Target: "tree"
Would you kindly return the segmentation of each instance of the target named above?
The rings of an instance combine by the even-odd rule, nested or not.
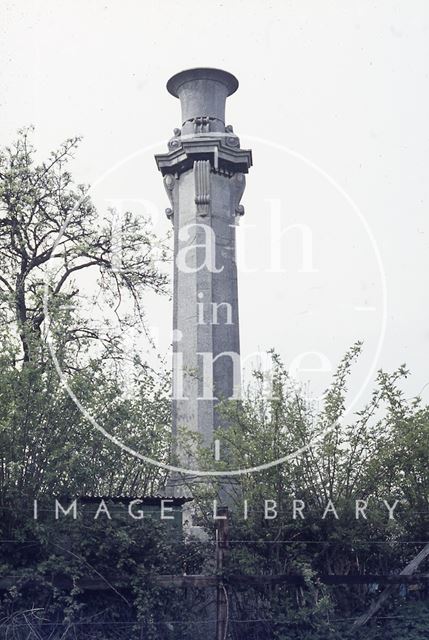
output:
[[[427,445],[429,414],[418,398],[406,399],[401,389],[401,382],[409,373],[403,365],[391,373],[378,371],[372,395],[367,404],[354,414],[345,418],[347,387],[354,362],[363,347],[357,342],[343,358],[325,395],[321,410],[316,413],[311,402],[297,386],[276,354],[272,354],[272,372],[268,378],[257,370],[241,404],[225,403],[223,410],[228,428],[218,430],[215,435],[222,443],[222,461],[217,463],[218,470],[254,467],[301,449],[300,454],[283,464],[241,476],[241,492],[230,491],[236,513],[230,526],[231,543],[228,570],[232,573],[270,574],[301,573],[306,577],[306,588],[265,587],[242,591],[229,587],[230,617],[237,620],[255,619],[260,621],[252,626],[252,638],[298,639],[345,638],[350,630],[351,623],[335,624],[331,619],[353,619],[369,606],[371,598],[367,585],[328,588],[317,581],[317,574],[386,574],[399,571],[421,550],[427,535],[427,505],[429,486],[429,455]],[[209,490],[193,485],[191,489],[199,502],[204,522],[209,525],[218,488],[214,482]],[[368,500],[367,520],[355,518],[357,499]],[[383,498],[393,505],[396,499],[400,501],[394,521],[389,521]],[[275,502],[276,518],[265,519],[264,504],[265,499]],[[305,504],[304,517],[293,518],[293,502],[296,498]],[[246,625],[232,624],[234,639],[246,638]],[[201,450],[201,464],[210,469],[213,462],[211,452]],[[330,499],[334,505],[340,519],[331,514],[321,518]],[[389,602],[397,615],[399,588]],[[387,637],[377,633],[378,621],[374,619],[374,638]],[[399,604],[406,612],[409,602],[399,597]],[[427,605],[422,601],[420,615],[427,616]],[[269,398],[265,392],[270,380],[273,387]],[[247,500],[247,520],[243,514],[243,500]],[[411,628],[421,628],[417,618]],[[409,638],[421,638],[410,630]]]
[[[148,220],[127,213],[120,224],[121,266],[115,269],[115,234],[114,211],[100,217],[90,199],[87,186],[75,184],[68,167],[79,142],[78,137],[67,140],[43,162],[36,162],[36,151],[31,143],[32,128],[19,132],[16,142],[0,152],[0,362],[0,492],[3,499],[12,493],[36,495],[46,492],[155,492],[162,475],[158,469],[144,465],[108,441],[89,424],[61,385],[47,346],[48,337],[69,383],[91,414],[96,416],[108,432],[127,444],[160,460],[165,460],[169,452],[169,378],[161,371],[157,376],[141,358],[134,355],[129,363],[121,333],[131,326],[140,334],[145,333],[143,300],[147,290],[166,293],[168,276],[162,271],[162,262],[168,259],[167,245],[155,237]],[[81,274],[98,284],[101,311],[97,314],[92,300],[85,306]],[[109,310],[117,321],[115,325],[100,321]],[[48,300],[49,324],[44,305],[45,286]]]
[[[113,335],[101,331],[96,322],[68,313],[67,308],[79,306],[79,290],[75,278],[83,272],[97,271],[102,294],[115,312],[121,326],[131,323],[136,324],[143,320],[142,296],[148,288],[160,293],[166,290],[167,278],[154,260],[153,247],[157,246],[157,262],[167,260],[167,246],[157,241],[150,229],[149,221],[139,218],[128,212],[116,231],[121,237],[121,269],[114,268],[112,261],[116,241],[112,224],[112,215],[100,218],[88,194],[88,187],[74,184],[68,165],[79,143],[78,137],[68,139],[43,162],[37,163],[35,159],[36,152],[31,143],[31,129],[20,130],[16,143],[0,152],[0,302],[3,322],[14,325],[22,351],[16,357],[25,363],[40,357],[40,366],[47,361],[41,351],[41,340],[45,314],[43,300],[45,279],[48,284],[49,307],[61,322],[62,344],[78,349],[90,340],[102,341],[110,357],[117,352],[118,343]],[[134,304],[133,314],[121,313],[121,305],[129,298]],[[72,315],[73,323],[67,322]]]

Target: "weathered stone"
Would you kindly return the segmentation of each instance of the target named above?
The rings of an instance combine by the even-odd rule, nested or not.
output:
[[[174,346],[173,436],[183,427],[199,433],[206,446],[210,446],[216,429],[222,422],[216,411],[216,404],[221,399],[236,398],[239,381],[239,328],[236,253],[236,220],[245,212],[240,202],[245,186],[245,175],[252,163],[251,151],[241,149],[239,140],[230,126],[225,127],[225,99],[238,88],[238,81],[229,73],[214,69],[192,69],[173,76],[167,83],[168,91],[180,99],[182,110],[182,128],[174,130],[174,137],[170,140],[168,153],[155,156],[157,164],[164,178],[164,183],[171,205],[166,211],[174,226],[174,310],[173,314]],[[210,238],[213,242],[214,255],[210,256]],[[183,378],[183,394],[179,393]],[[181,358],[183,363],[183,377],[180,364]],[[185,467],[190,461],[181,460]],[[234,377],[234,363],[237,370]]]

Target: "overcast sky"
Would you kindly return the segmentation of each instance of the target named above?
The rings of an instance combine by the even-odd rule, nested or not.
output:
[[[250,171],[243,200],[246,210],[239,232],[241,342],[243,355],[275,346],[288,365],[301,362],[301,369],[326,368],[327,372],[296,372],[303,381],[310,379],[316,392],[326,386],[331,369],[354,340],[365,339],[365,350],[352,387],[357,394],[375,367],[391,369],[406,361],[413,375],[405,390],[417,394],[429,380],[429,310],[427,299],[429,281],[428,177],[429,157],[429,4],[423,1],[393,2],[327,0],[198,2],[194,1],[81,0],[3,1],[1,7],[1,61],[0,108],[2,145],[11,142],[18,127],[32,123],[36,126],[35,140],[41,157],[67,137],[78,133],[84,137],[73,167],[77,180],[96,184],[93,196],[102,211],[112,199],[142,199],[147,202],[126,203],[129,208],[151,209],[157,231],[164,234],[170,225],[163,213],[168,203],[152,154],[165,150],[173,128],[181,125],[179,103],[165,89],[166,80],[179,69],[200,66],[220,67],[236,74],[241,86],[227,102],[227,119],[241,139],[242,146],[253,149],[254,166]],[[171,303],[148,299],[149,319],[159,337],[159,349],[166,354],[171,338]],[[307,229],[312,241],[311,268],[303,262],[301,229]],[[281,270],[271,261],[281,251]],[[100,177],[119,163],[119,168],[100,181]],[[384,274],[387,296],[384,326]],[[300,224],[281,237],[282,230]],[[429,384],[423,396],[429,400]]]

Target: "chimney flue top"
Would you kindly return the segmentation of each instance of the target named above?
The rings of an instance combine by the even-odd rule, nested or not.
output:
[[[174,96],[180,99],[182,111],[182,133],[191,134],[196,132],[195,122],[207,122],[207,131],[225,132],[225,106],[226,98],[238,89],[238,80],[231,74],[222,70],[210,68],[196,68],[180,72],[172,77],[167,84],[167,90]]]

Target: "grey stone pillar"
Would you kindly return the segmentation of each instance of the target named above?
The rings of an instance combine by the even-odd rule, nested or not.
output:
[[[177,435],[182,427],[199,433],[205,446],[211,446],[216,428],[223,423],[215,408],[219,401],[237,397],[240,382],[238,298],[235,237],[237,220],[245,212],[240,202],[245,186],[245,175],[252,163],[251,151],[240,149],[239,139],[225,123],[225,99],[238,89],[238,80],[229,73],[215,69],[198,68],[177,73],[167,83],[168,92],[181,100],[182,126],[174,130],[174,137],[168,142],[169,152],[155,156],[157,165],[163,176],[165,187],[171,203],[166,212],[174,227],[174,279],[173,346],[174,355],[173,374],[173,436]],[[186,466],[193,461],[181,459],[181,464]]]

